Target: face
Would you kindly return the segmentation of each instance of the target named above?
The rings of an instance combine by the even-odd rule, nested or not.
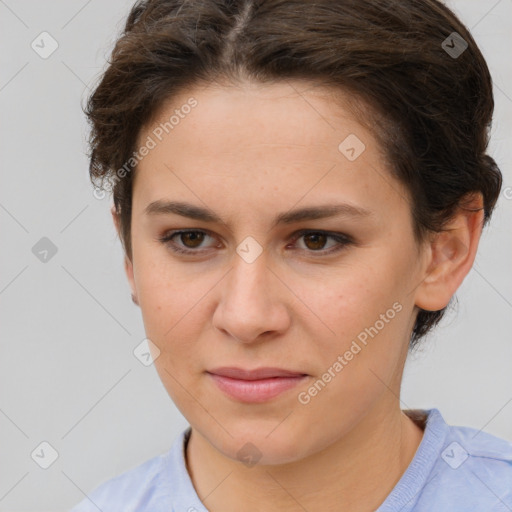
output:
[[[155,365],[166,390],[189,423],[220,452],[234,460],[247,441],[256,446],[267,464],[290,462],[318,452],[354,430],[364,418],[382,416],[396,400],[415,312],[415,288],[421,279],[422,257],[414,238],[408,192],[390,175],[374,137],[324,89],[296,81],[293,88],[288,84],[196,87],[173,99],[140,134],[138,143],[152,147],[138,165],[134,180],[132,226],[132,262],[127,264],[127,274],[141,309],[147,336],[159,350]],[[286,370],[300,376],[249,383],[216,378],[210,373],[221,366],[251,370],[268,367]],[[171,128],[161,128],[174,115]]]

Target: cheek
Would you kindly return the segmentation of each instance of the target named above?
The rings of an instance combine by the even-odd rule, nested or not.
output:
[[[399,261],[391,254],[380,254],[369,264],[359,263],[330,274],[329,278],[313,287],[310,279],[304,280],[300,294],[308,299],[308,307],[317,313],[319,320],[308,311],[305,326],[317,349],[318,373],[325,376],[327,382],[331,376],[324,374],[330,370],[338,377],[333,378],[327,393],[322,392],[323,398],[316,403],[328,403],[329,394],[345,396],[358,396],[361,400],[366,392],[369,398],[381,389],[379,378],[387,383],[398,365],[408,341],[407,334],[412,306],[407,301],[407,280],[403,270],[405,263]],[[312,329],[314,324],[325,334],[317,335],[320,331]]]
[[[199,281],[190,278],[189,274],[175,265],[163,249],[148,243],[139,245],[135,258],[134,275],[141,308],[144,318],[148,320],[149,326],[153,328],[161,324],[165,324],[169,330],[185,312],[189,303],[198,291]]]
[[[160,349],[160,354],[155,363],[155,367],[163,366],[159,372],[165,383],[170,377],[162,368],[166,369],[174,376],[184,361],[188,359],[193,345],[191,341],[199,335],[194,331],[199,324],[196,317],[200,311],[200,297],[205,294],[196,288],[196,283],[183,277],[183,273],[177,272],[168,264],[163,264],[149,254],[147,258],[140,254],[136,264],[136,281],[138,297],[146,335]]]
[[[316,313],[317,318],[322,321],[328,339],[330,334],[340,340],[347,340],[365,328],[374,324],[381,314],[385,314],[401,296],[399,282],[394,275],[395,271],[387,266],[385,262],[385,257],[381,258],[381,266],[376,263],[370,264],[364,264],[360,263],[337,269],[330,270],[322,276],[312,277],[308,275],[301,281],[296,281],[297,295],[303,299],[303,303],[307,306],[306,316],[313,318],[312,312]]]
[[[310,418],[328,418],[332,425],[349,425],[384,393],[389,392],[386,383],[392,382],[404,352],[408,310],[397,299],[398,293],[390,276],[384,279],[381,273],[365,271],[345,280],[331,281],[331,287],[314,306],[321,312],[322,319],[336,334],[329,333],[315,338],[315,355],[317,373],[313,382],[303,389],[301,406]],[[338,434],[332,430],[333,437]],[[319,424],[325,421],[318,419]]]

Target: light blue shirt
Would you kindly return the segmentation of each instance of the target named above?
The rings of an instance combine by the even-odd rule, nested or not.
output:
[[[423,438],[413,459],[397,484],[376,512],[512,512],[512,443],[473,428],[448,426],[437,408],[426,411],[428,415]],[[102,484],[70,511],[72,512],[188,512],[208,512],[198,497],[186,468],[184,446],[190,432],[190,426],[177,437],[169,451],[146,462]]]

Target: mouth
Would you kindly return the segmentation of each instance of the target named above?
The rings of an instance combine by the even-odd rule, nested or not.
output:
[[[206,372],[220,390],[233,399],[246,403],[263,403],[298,385],[306,380],[310,376],[303,373],[277,368],[261,368],[252,370],[230,367],[224,367],[215,369]]]

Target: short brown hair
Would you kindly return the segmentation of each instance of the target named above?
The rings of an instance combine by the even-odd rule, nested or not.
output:
[[[368,107],[367,121],[381,145],[395,177],[406,186],[412,199],[411,209],[417,241],[423,240],[428,232],[439,232],[470,192],[482,192],[484,204],[484,225],[489,220],[502,186],[501,172],[493,159],[486,153],[494,104],[491,77],[484,58],[468,30],[451,10],[437,0],[231,0],[148,0],[135,2],[99,83],[89,98],[85,112],[91,125],[90,144],[90,175],[94,184],[102,187],[115,178],[112,186],[114,205],[120,219],[121,240],[127,256],[132,257],[130,236],[133,174],[137,168],[130,159],[142,126],[150,121],[163,103],[178,93],[200,82],[212,83],[222,79],[235,83],[245,77],[259,84],[304,78],[348,93]],[[438,311],[419,310],[411,337],[411,347],[440,321],[445,309]],[[459,48],[459,55],[448,52],[449,48]],[[122,180],[115,172],[125,168]]]

